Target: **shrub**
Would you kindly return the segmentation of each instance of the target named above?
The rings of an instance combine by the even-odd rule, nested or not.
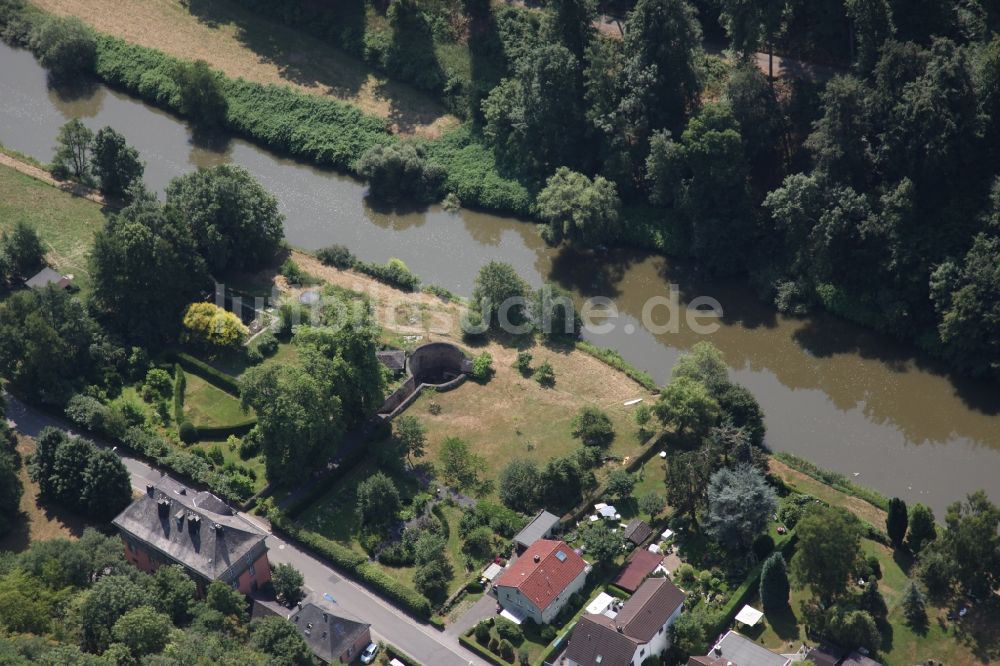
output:
[[[389,201],[404,199],[426,202],[438,199],[445,174],[443,168],[436,164],[428,164],[422,149],[410,142],[398,142],[387,145],[374,145],[362,154],[355,167],[357,173],[369,182],[369,190],[372,196]]]
[[[223,91],[221,76],[211,70],[207,62],[200,60],[193,62],[176,62],[172,75],[179,92],[180,112],[195,121],[195,123],[210,127],[222,126],[226,119],[228,102]]]
[[[413,291],[418,288],[420,281],[419,277],[412,273],[403,261],[397,258],[393,258],[383,265],[365,262],[356,262],[353,268],[379,281],[406,291]]]
[[[524,639],[524,635],[520,627],[505,618],[500,618],[496,620],[495,627],[500,638],[507,640],[515,644],[520,644]]]
[[[199,438],[198,431],[192,422],[188,421],[184,421],[179,425],[178,434],[182,442],[189,444],[196,442]]]
[[[108,408],[95,398],[77,393],[69,400],[65,412],[67,418],[77,425],[93,432],[101,432],[105,429],[108,418]]]
[[[268,330],[259,335],[255,341],[255,348],[265,357],[270,357],[277,353],[279,346],[279,342],[272,332]]]
[[[175,364],[174,369],[173,392],[173,401],[174,417],[175,421],[179,423],[184,420],[183,408],[184,402],[184,396],[186,389],[186,376],[180,364]]]
[[[554,371],[551,365],[548,361],[544,361],[535,371],[533,377],[538,384],[544,387],[550,387],[555,385],[555,376]]]
[[[223,465],[225,461],[224,459],[224,455],[221,449],[218,445],[214,445],[208,452],[208,457],[210,461],[217,465]]]
[[[331,245],[316,252],[317,258],[325,265],[333,266],[340,269],[349,269],[355,264],[356,259],[352,252],[345,246],[341,245]]]
[[[245,348],[245,358],[247,363],[252,366],[260,365],[264,360],[264,356],[256,346]]]
[[[540,636],[545,643],[549,643],[554,640],[557,634],[555,628],[548,624],[543,625],[540,631]]]
[[[234,313],[227,311],[212,303],[202,302],[191,304],[186,310],[183,320],[184,333],[182,338],[185,342],[209,348],[237,348],[241,345],[249,333],[248,329]]]
[[[282,264],[280,268],[280,273],[291,286],[300,286],[314,284],[316,283],[316,279],[301,269],[297,263],[289,257]]]
[[[529,352],[519,352],[513,365],[513,367],[519,371],[522,375],[526,376],[531,373],[530,365],[533,358],[532,354]]]
[[[512,661],[514,657],[514,650],[513,646],[510,641],[505,639],[501,641],[499,647],[499,653],[504,659],[508,661]]]
[[[48,69],[53,79],[60,80],[70,80],[74,78],[91,74],[96,69],[97,49],[94,33],[79,19],[71,18],[49,17],[37,23],[30,37],[30,47],[44,67]]]
[[[479,622],[474,629],[474,634],[477,642],[484,645],[487,644],[490,638],[490,626],[485,620]]]
[[[169,373],[162,369],[155,368],[148,371],[141,392],[144,401],[151,402],[165,398],[169,395],[172,389],[172,381]]]
[[[489,353],[483,352],[473,360],[472,376],[476,381],[483,382],[488,381],[493,374],[492,357]]]

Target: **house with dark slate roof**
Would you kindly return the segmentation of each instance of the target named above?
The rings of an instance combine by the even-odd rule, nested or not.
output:
[[[718,639],[709,654],[703,657],[693,656],[688,659],[687,666],[787,666],[791,665],[791,659],[770,650],[737,632],[731,630]]]
[[[348,664],[355,660],[371,641],[370,624],[361,621],[343,610],[321,599],[313,599],[300,603],[288,617],[317,658],[328,664],[338,662]]]
[[[645,581],[617,612],[610,610],[600,614],[584,614],[575,626],[562,661],[567,666],[639,666],[646,658],[663,654],[670,647],[670,628],[682,612],[685,594],[666,578],[650,578]]]
[[[550,539],[558,528],[560,523],[559,517],[545,510],[541,510],[536,515],[513,539],[518,548],[523,550],[529,547],[537,541],[543,539]]]
[[[653,533],[649,525],[640,519],[636,518],[631,521],[626,527],[623,533],[623,538],[636,546],[642,545]]]
[[[166,564],[181,564],[203,592],[208,583],[219,580],[246,594],[253,592],[271,579],[264,532],[240,516],[219,498],[207,492],[193,492],[167,476],[154,485],[147,486],[146,492],[111,521],[119,531],[125,546],[126,559],[135,566],[149,573]]]

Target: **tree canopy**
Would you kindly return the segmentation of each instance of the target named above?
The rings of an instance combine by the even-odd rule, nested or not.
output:
[[[279,212],[277,200],[244,168],[233,165],[220,165],[206,169],[201,169],[171,180],[166,189],[166,206],[168,210],[176,211],[188,226],[201,255],[213,272],[259,269],[273,260],[283,237],[283,215]]]

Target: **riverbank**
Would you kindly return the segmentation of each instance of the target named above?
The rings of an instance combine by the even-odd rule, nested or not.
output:
[[[401,140],[390,131],[390,122],[337,99],[300,92],[286,85],[264,84],[219,73],[220,92],[227,106],[222,129],[247,138],[273,151],[323,167],[329,167],[354,175],[357,160],[367,149]],[[502,174],[493,154],[466,125],[454,128],[426,145],[430,161],[443,167],[446,174],[444,191],[458,198],[464,205],[528,216],[533,206],[533,194],[525,184]],[[182,115],[183,108],[179,89],[173,75],[180,63],[189,61],[96,31],[96,63],[93,75],[108,85],[175,114]],[[22,11],[10,14],[4,36],[13,46],[26,47],[33,26],[47,18],[49,14],[34,6],[28,6]]]
[[[116,0],[32,0],[32,4],[56,16],[75,16],[103,33],[186,60],[203,60],[228,76],[267,85],[282,85],[321,98],[331,98],[354,105],[367,114],[385,119],[395,134],[434,139],[458,125],[459,121],[427,93],[389,78],[348,54],[319,40],[276,23],[265,20],[231,2],[215,1],[209,7],[198,4],[199,14],[195,13],[195,4],[169,0],[133,0],[123,3]]]

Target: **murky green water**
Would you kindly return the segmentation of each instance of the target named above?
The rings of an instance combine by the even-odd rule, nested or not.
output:
[[[468,211],[449,213],[435,206],[419,212],[397,213],[377,210],[365,202],[363,184],[348,177],[283,159],[236,138],[217,145],[199,145],[183,121],[99,85],[71,94],[49,90],[43,71],[28,53],[0,45],[0,143],[44,161],[51,159],[57,128],[71,117],[81,117],[90,128],[113,125],[139,150],[147,164],[146,179],[158,191],[173,177],[199,166],[233,162],[245,167],[279,198],[286,220],[288,242],[310,250],[339,242],[367,261],[401,257],[424,280],[467,295],[479,266],[492,259],[509,262],[534,285],[553,279],[581,298],[598,295],[613,297],[621,315],[612,334],[589,336],[595,344],[617,348],[625,358],[664,381],[678,355],[702,338],[683,325],[678,332],[654,336],[638,325],[644,305],[652,296],[666,296],[669,282],[679,283],[683,301],[702,294],[717,299],[725,312],[720,330],[707,337],[722,350],[735,378],[753,390],[767,414],[768,440],[772,449],[793,452],[889,494],[930,504],[940,515],[947,503],[981,487],[1000,500],[1000,391],[994,386],[949,378],[938,365],[907,346],[828,317],[789,319],[760,304],[743,282],[702,281],[697,272],[669,264],[665,259],[621,252],[593,255],[554,251],[544,245],[533,226],[513,218]]]

